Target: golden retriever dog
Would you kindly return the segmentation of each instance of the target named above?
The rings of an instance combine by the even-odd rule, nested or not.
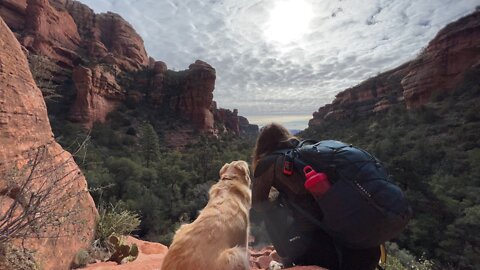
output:
[[[192,223],[183,225],[177,230],[172,243],[163,261],[162,270],[250,270],[247,249],[247,241],[249,225],[249,211],[251,204],[250,177],[247,163],[241,160],[225,164],[220,171],[220,180],[209,189],[209,201],[205,208],[201,211],[197,219]]]

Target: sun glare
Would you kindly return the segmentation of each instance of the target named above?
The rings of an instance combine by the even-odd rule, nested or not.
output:
[[[270,16],[266,25],[265,34],[267,40],[285,44],[298,41],[308,30],[310,22],[313,16],[312,7],[306,1],[300,0],[284,0],[280,1],[277,1],[274,7],[270,13]]]

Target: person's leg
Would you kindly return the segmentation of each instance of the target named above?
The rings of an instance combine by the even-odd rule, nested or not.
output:
[[[380,247],[377,247],[365,249],[354,249],[343,247],[342,250],[342,261],[341,270],[375,270],[379,262],[380,256]]]
[[[284,264],[303,254],[310,244],[310,240],[308,237],[304,237],[298,230],[295,222],[287,208],[275,205],[268,212],[264,213],[264,222],[267,233],[278,254],[285,260]]]
[[[305,237],[311,238],[311,241],[307,251],[303,255],[299,257],[294,261],[295,265],[313,265],[320,266],[332,270],[338,270],[338,263],[337,252],[333,243],[331,237],[321,230],[317,230],[310,233]]]

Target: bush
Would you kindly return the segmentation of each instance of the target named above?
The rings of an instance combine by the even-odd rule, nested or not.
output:
[[[76,268],[82,268],[87,266],[87,265],[92,259],[90,255],[88,250],[82,249],[80,249],[75,255],[74,259],[72,263],[71,268],[75,269]]]
[[[27,270],[39,270],[42,268],[35,262],[34,253],[26,249],[19,249],[15,247],[5,243],[0,244],[0,269],[4,269]]]
[[[385,266],[384,264],[384,268],[388,269],[401,270],[429,270],[433,269],[434,265],[432,262],[423,258],[418,259],[406,250],[399,248],[397,244],[393,243],[386,243],[387,255],[387,261]]]
[[[139,215],[128,210],[123,210],[116,206],[112,206],[106,207],[101,205],[99,208],[99,218],[97,222],[95,239],[104,247],[108,247],[107,241],[109,236],[113,234],[122,235],[126,235],[130,234],[138,228],[140,224],[140,219]]]

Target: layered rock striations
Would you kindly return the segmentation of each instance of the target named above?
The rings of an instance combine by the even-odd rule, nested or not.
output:
[[[88,128],[92,128],[94,122],[104,122],[109,112],[113,111],[116,107],[125,97],[125,92],[116,80],[115,74],[119,71],[104,65],[96,65],[89,68],[82,66],[75,67],[73,71],[73,80],[76,91],[76,98],[70,112],[70,119],[75,122],[81,122]]]
[[[480,9],[474,13],[459,20],[447,26],[438,33],[436,37],[432,40],[421,54],[412,63],[409,68],[409,72],[402,82],[406,106],[410,108],[416,107],[427,102],[434,92],[442,92],[451,90],[461,82],[468,70],[480,65]]]
[[[345,90],[337,94],[333,102],[322,107],[318,111],[313,113],[313,119],[310,119],[309,126],[320,125],[323,121],[331,119],[335,120],[369,115],[371,113],[383,111],[396,104],[403,103],[403,90],[401,84],[402,78],[408,74],[408,63],[393,70],[381,74],[375,77],[369,79],[356,86]]]
[[[35,216],[41,226],[38,231],[33,231],[34,227],[26,231],[32,233],[24,241],[17,239],[14,243],[35,252],[35,261],[45,269],[68,269],[76,251],[88,247],[94,236],[94,225],[97,212],[93,201],[87,189],[86,180],[73,160],[72,155],[55,142],[50,125],[44,100],[31,75],[26,58],[18,41],[0,17],[0,206],[0,213],[4,213],[17,202],[15,214],[30,209],[41,209]],[[37,205],[31,203],[36,198],[41,198]],[[19,189],[24,185],[27,189]]]
[[[3,0],[0,4],[0,15],[10,28],[14,31],[20,31],[24,29],[25,25],[25,19],[27,3],[27,0]]]
[[[213,133],[214,129],[214,119],[212,111],[210,110],[213,100],[213,92],[215,85],[216,73],[215,69],[205,62],[198,60],[191,64],[187,71],[183,85],[182,94],[177,96],[171,97],[170,102],[170,107],[172,110],[184,115],[187,118],[191,120],[195,127],[207,132]]]
[[[44,82],[38,85],[44,90],[43,84],[48,86],[48,91],[43,91],[46,96],[53,90],[60,89],[68,96],[75,96],[75,100],[64,102],[72,105],[69,111],[69,120],[83,124],[90,129],[94,122],[104,122],[108,114],[117,108],[122,102],[147,105],[159,111],[177,115],[191,124],[194,129],[209,133],[217,133],[214,122],[222,120],[214,117],[216,108],[212,107],[216,76],[214,68],[207,63],[199,60],[189,66],[187,70],[177,72],[168,70],[166,64],[149,58],[144,47],[142,38],[137,34],[131,25],[118,15],[110,12],[96,15],[92,9],[79,2],[71,0],[5,0],[0,3],[0,13],[10,27],[14,30],[19,41],[30,53],[30,64],[36,80]],[[238,133],[237,124],[233,123],[240,120],[229,118],[227,126],[233,126],[231,132]],[[246,119],[242,119],[242,128],[253,130]],[[73,95],[67,93],[75,91]]]
[[[368,115],[383,111],[395,104],[400,104],[409,108],[414,108],[426,103],[430,100],[432,94],[452,90],[462,82],[468,71],[480,65],[480,11],[477,11],[445,27],[428,45],[417,58],[392,70],[369,79],[354,87],[345,90],[339,93],[331,104],[327,104],[314,113],[308,126],[316,126],[329,119],[340,119]]]

